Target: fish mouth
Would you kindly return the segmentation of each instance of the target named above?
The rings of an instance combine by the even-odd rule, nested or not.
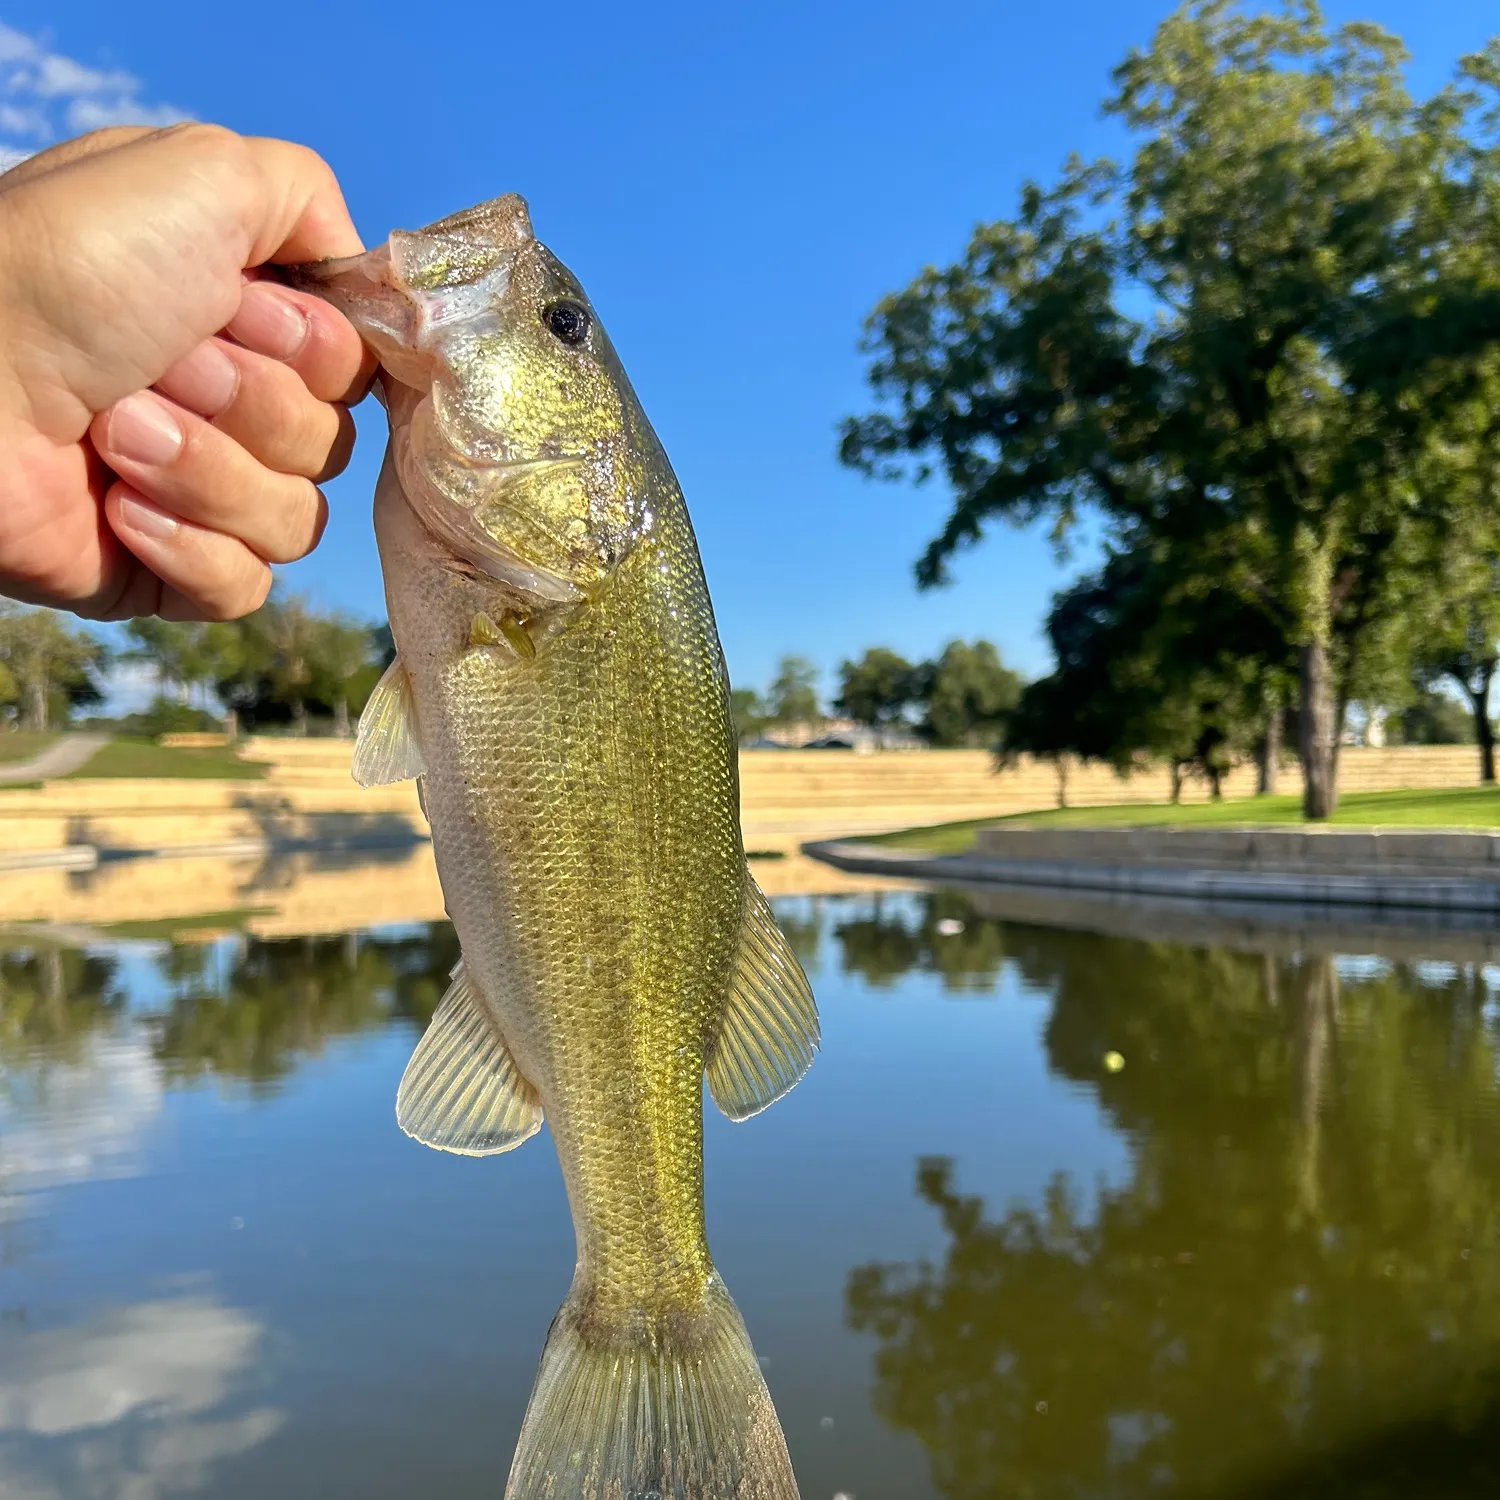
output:
[[[278,273],[287,285],[325,301],[342,312],[380,361],[375,393],[388,412],[395,445],[396,470],[406,501],[423,527],[461,563],[544,604],[559,605],[580,602],[585,593],[559,571],[529,560],[494,536],[481,523],[478,510],[454,501],[426,474],[424,460],[438,440],[447,459],[486,477],[493,496],[481,509],[503,504],[504,492],[530,475],[583,465],[589,454],[536,455],[499,453],[482,455],[464,451],[464,443],[425,430],[432,413],[422,403],[439,370],[434,336],[449,322],[463,322],[503,294],[519,245],[531,237],[520,202],[503,199],[414,234],[394,233],[387,242],[360,255],[283,267]],[[478,224],[498,223],[474,276],[413,286],[408,274],[423,272],[423,255],[466,254],[467,247],[451,233],[475,216]],[[536,533],[545,551],[566,559],[570,548],[532,516],[524,515],[524,524]]]
[[[423,387],[431,377],[432,358],[420,349],[424,310],[399,276],[387,243],[357,256],[279,267],[278,276],[286,285],[327,302],[344,315],[379,359],[382,373],[407,386]]]

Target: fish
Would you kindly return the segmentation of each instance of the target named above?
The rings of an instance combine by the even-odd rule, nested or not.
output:
[[[704,1223],[703,1087],[731,1120],[753,1117],[801,1079],[820,1045],[818,1013],[809,983],[746,863],[739,823],[737,753],[725,665],[693,527],[677,479],[590,301],[573,275],[534,235],[525,201],[509,193],[347,259],[297,268],[289,279],[342,309],[378,357],[390,437],[374,500],[374,522],[396,655],[360,717],[353,772],[363,786],[415,778],[462,959],[399,1084],[397,1123],[426,1146],[476,1157],[513,1150],[548,1123],[565,1182],[578,1247],[572,1285],[550,1328],[510,1471],[506,1500],[795,1500],[798,1493],[782,1430],[744,1324],[710,1256]]]

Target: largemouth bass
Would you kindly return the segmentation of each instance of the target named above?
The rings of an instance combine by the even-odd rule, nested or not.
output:
[[[701,1085],[732,1119],[748,1118],[789,1090],[810,1065],[818,1040],[817,1012],[805,977],[747,868],[739,832],[737,766],[724,663],[691,523],[671,467],[581,286],[533,236],[524,202],[510,195],[390,240],[364,257],[300,269],[298,283],[340,306],[379,355],[391,436],[375,499],[375,524],[397,657],[361,718],[354,773],[366,785],[416,776],[463,962],[403,1076],[396,1107],[401,1128],[431,1147],[481,1156],[513,1149],[548,1122],[562,1166],[578,1244],[574,1282],[548,1336],[505,1494],[517,1500],[786,1500],[798,1494],[780,1427],[740,1316],[717,1274],[705,1239]]]

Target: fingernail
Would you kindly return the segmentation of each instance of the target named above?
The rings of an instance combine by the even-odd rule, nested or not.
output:
[[[234,399],[239,383],[239,368],[220,343],[210,340],[199,345],[169,369],[157,384],[157,388],[178,402],[206,416],[213,417],[225,410]]]
[[[268,282],[251,282],[244,287],[240,307],[227,326],[227,332],[245,347],[274,359],[285,360],[292,358],[302,349],[309,335],[310,325],[304,313],[281,289]]]
[[[181,450],[183,439],[181,426],[166,403],[154,395],[142,392],[125,398],[116,404],[110,414],[107,436],[108,446],[121,457],[138,463],[159,466],[172,462]]]
[[[119,521],[127,528],[154,539],[166,539],[176,534],[180,527],[178,518],[128,493],[121,493],[118,498]]]

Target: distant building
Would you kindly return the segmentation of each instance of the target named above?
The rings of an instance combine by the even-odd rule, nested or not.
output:
[[[874,729],[851,720],[830,718],[817,723],[801,722],[782,726],[770,725],[759,735],[740,744],[743,749],[843,749],[865,754],[876,751],[919,750],[927,748],[926,742],[907,727]]]

